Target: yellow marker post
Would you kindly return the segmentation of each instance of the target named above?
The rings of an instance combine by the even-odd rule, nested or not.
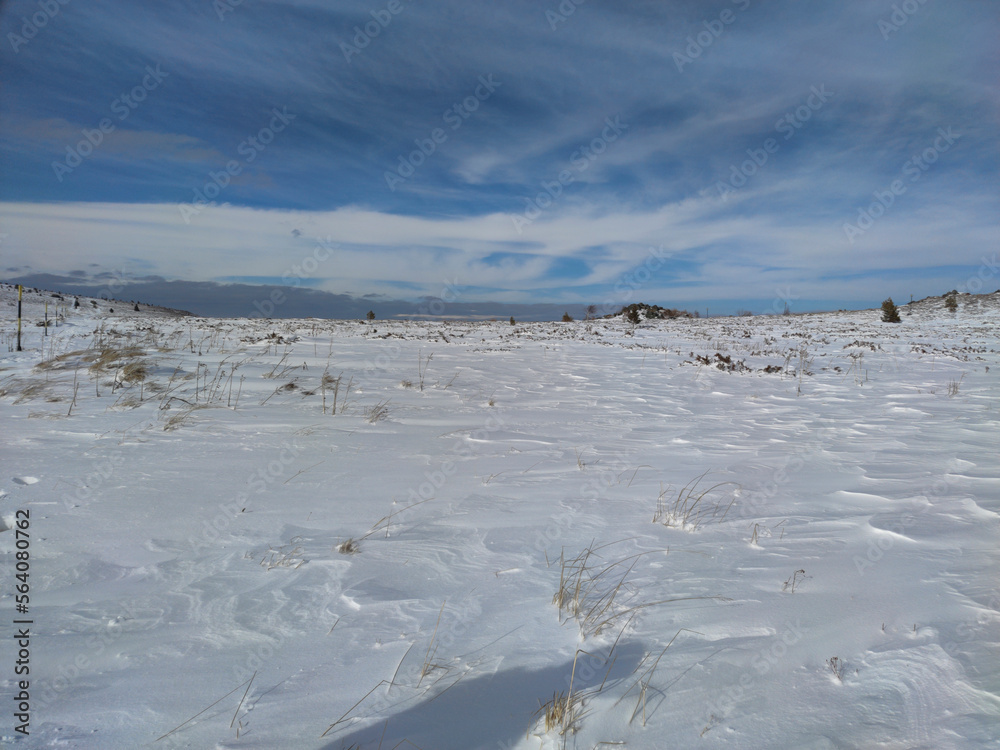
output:
[[[21,334],[22,298],[22,292],[23,288],[19,283],[18,288],[18,317],[17,340],[17,351],[22,351],[21,340]]]

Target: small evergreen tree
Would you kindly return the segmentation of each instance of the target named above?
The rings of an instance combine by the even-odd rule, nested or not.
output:
[[[882,311],[882,322],[893,323],[900,323],[901,321],[898,309],[890,297],[883,302],[881,307]]]
[[[373,311],[369,310],[366,315],[366,317],[369,322],[374,320],[375,319],[375,315]]]
[[[633,327],[640,322],[640,316],[638,308],[630,306],[627,310],[625,315],[626,319]]]
[[[516,324],[515,318],[512,316],[511,316],[509,321],[512,326]]]
[[[954,295],[949,295],[945,301],[945,306],[948,311],[952,312],[956,312],[958,308],[958,304],[956,299]]]
[[[573,322],[573,318],[570,316],[568,312],[564,312],[564,314],[562,317],[562,322]]]

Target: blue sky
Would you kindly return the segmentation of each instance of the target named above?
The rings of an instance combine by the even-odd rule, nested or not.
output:
[[[990,0],[619,2],[321,2],[317,0],[230,0],[160,3],[117,0],[7,0],[0,11],[0,249],[4,278],[43,273],[250,283],[295,283],[335,293],[414,299],[427,294],[471,301],[625,304],[634,301],[715,310],[877,306],[888,295],[904,300],[963,287],[998,250],[1000,211],[1000,6]]]

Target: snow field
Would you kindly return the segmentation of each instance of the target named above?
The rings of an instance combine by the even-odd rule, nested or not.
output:
[[[1000,700],[1000,590],[996,585],[999,496],[996,299],[973,298],[953,318],[919,302],[896,327],[878,323],[876,312],[651,322],[502,323],[213,320],[72,310],[46,341],[33,329],[24,352],[5,352],[0,377],[6,436],[0,517],[32,509],[33,723],[30,739],[4,729],[5,741],[28,747],[121,748],[483,748],[592,747],[996,748]],[[653,518],[693,487],[688,504],[710,487],[682,526]],[[539,707],[554,700],[573,708],[572,728],[546,727]],[[13,576],[11,531],[0,534],[6,580]],[[13,691],[12,667],[0,663],[3,692]],[[6,586],[0,606],[14,610]]]

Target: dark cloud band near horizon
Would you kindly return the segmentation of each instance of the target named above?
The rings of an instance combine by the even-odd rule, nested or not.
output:
[[[794,306],[822,300],[835,307],[862,307],[891,294],[926,296],[957,287],[998,244],[1000,15],[997,4],[972,0],[855,0],[834,5],[803,0],[683,2],[414,3],[408,0],[132,3],[115,0],[13,0],[0,6],[0,227],[3,266],[59,275],[84,267],[190,282],[278,279],[327,240],[337,247],[301,284],[333,294],[417,300],[458,279],[468,302],[589,304],[609,296],[659,247],[670,256],[642,285],[643,301],[684,307],[710,300],[737,309],[785,295]]]

